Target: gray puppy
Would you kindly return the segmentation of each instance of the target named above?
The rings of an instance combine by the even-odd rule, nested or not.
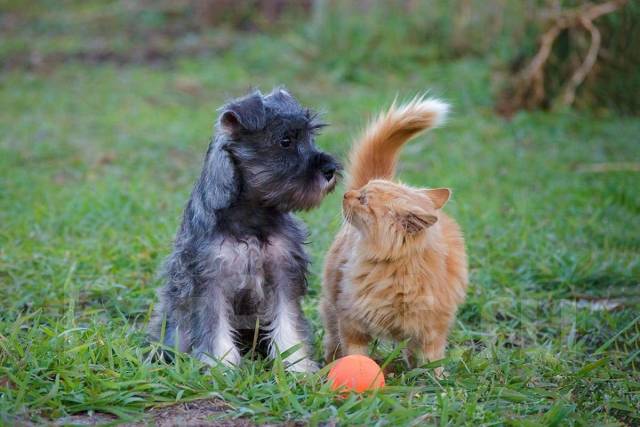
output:
[[[265,97],[258,91],[221,107],[216,133],[209,146],[201,175],[194,188],[183,215],[182,223],[174,242],[174,251],[165,264],[166,283],[159,291],[159,301],[149,328],[151,338],[183,352],[189,352],[207,363],[213,363],[217,360],[236,365],[240,362],[242,349],[250,348],[256,330],[266,354],[272,357],[302,343],[285,361],[289,370],[308,372],[317,368],[308,355],[309,328],[301,309],[301,300],[307,289],[306,277],[309,259],[303,247],[307,234],[303,224],[292,215],[292,211],[309,209],[317,205],[335,187],[341,165],[331,156],[316,149],[314,143],[315,135],[322,126],[312,112],[303,108],[285,89],[277,89]]]

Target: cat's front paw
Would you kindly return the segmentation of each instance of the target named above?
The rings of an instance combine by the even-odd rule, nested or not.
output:
[[[436,379],[441,380],[442,380],[448,377],[449,375],[448,373],[444,371],[444,367],[438,367],[434,369],[434,371]]]

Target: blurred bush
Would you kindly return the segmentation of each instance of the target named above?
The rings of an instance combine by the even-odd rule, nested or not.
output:
[[[310,25],[303,27],[301,37],[296,44],[300,53],[323,65],[332,73],[341,78],[358,80],[360,74],[373,71],[366,68],[392,68],[400,71],[416,63],[456,58],[471,55],[505,56],[527,38],[524,30],[527,17],[526,6],[503,0],[456,0],[452,1],[380,0],[341,1],[337,0],[315,0]]]

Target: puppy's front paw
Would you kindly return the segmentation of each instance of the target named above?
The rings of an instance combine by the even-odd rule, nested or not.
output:
[[[235,349],[233,349],[218,357],[213,357],[206,353],[201,353],[198,357],[202,362],[210,366],[214,366],[220,363],[228,367],[235,367],[239,365],[241,361],[241,354]]]
[[[286,369],[287,371],[291,372],[312,373],[318,371],[319,367],[317,363],[307,358],[295,362],[287,364]]]

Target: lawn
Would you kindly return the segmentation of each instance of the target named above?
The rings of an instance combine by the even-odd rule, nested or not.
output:
[[[244,35],[211,55],[181,56],[162,63],[68,60],[40,68],[6,67],[0,75],[0,424],[81,420],[92,414],[113,414],[120,422],[149,421],[155,408],[206,398],[215,406],[209,421],[240,425],[287,422],[374,425],[636,425],[640,423],[640,174],[611,166],[640,162],[640,119],[602,111],[519,112],[510,122],[493,113],[492,69],[488,60],[471,58],[365,70],[355,79],[341,79],[299,56],[288,40]],[[330,125],[318,140],[319,146],[344,158],[352,139],[371,114],[387,106],[397,96],[405,100],[426,90],[451,102],[454,111],[447,125],[405,147],[400,163],[400,179],[413,185],[452,187],[455,196],[447,209],[460,223],[466,235],[471,271],[470,290],[453,329],[445,367],[449,377],[437,381],[428,367],[409,370],[398,355],[398,347],[380,342],[373,357],[389,363],[388,387],[378,394],[335,399],[320,374],[305,376],[284,373],[281,363],[246,359],[239,369],[207,368],[185,354],[170,364],[149,360],[144,331],[160,280],[156,272],[170,249],[183,207],[200,168],[220,103],[257,86],[265,91],[283,83],[305,104],[322,111]],[[341,222],[339,188],[318,209],[300,215],[308,225],[313,263],[305,309],[313,324],[315,357],[320,360],[322,332],[317,310],[323,256]],[[9,41],[20,46],[24,33]],[[43,38],[33,40],[51,48]]]

